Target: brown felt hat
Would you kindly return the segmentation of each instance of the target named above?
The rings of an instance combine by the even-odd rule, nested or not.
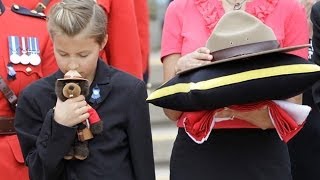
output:
[[[179,74],[206,66],[210,66],[216,64],[236,60],[245,59],[250,57],[278,52],[287,52],[305,48],[310,46],[310,44],[304,44],[281,48],[277,40],[276,36],[271,28],[264,24],[264,23],[254,16],[241,10],[229,12],[222,16],[216,26],[213,30],[211,35],[207,41],[206,46],[210,51],[213,56],[214,62],[204,65],[185,70],[178,73]]]
[[[84,78],[75,70],[71,70],[67,72],[64,76],[64,78],[61,78],[57,80],[59,81],[72,80],[87,81],[88,81],[88,80]]]

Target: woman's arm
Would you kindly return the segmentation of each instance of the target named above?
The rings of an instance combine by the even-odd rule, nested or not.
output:
[[[165,82],[169,80],[173,77],[174,77],[176,73],[175,68],[177,62],[181,56],[180,54],[172,54],[163,58],[163,73],[164,77],[163,77]],[[166,109],[165,108],[163,109],[165,114],[169,119],[174,121],[178,120],[182,113],[181,111],[174,111],[176,110]]]
[[[179,54],[172,54],[164,57],[163,60],[163,66],[164,80],[165,82],[169,80],[176,75],[177,72],[189,69],[198,66],[210,63],[213,58],[211,54],[210,56],[210,51],[206,47],[202,47],[195,50],[196,51],[190,53],[183,56]],[[182,112],[168,109],[164,109],[164,112],[168,118],[174,121],[179,120],[177,119],[181,116]]]

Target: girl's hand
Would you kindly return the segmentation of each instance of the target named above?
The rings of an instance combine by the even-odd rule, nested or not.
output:
[[[58,123],[65,126],[70,127],[74,126],[86,120],[89,116],[88,109],[89,111],[89,106],[87,106],[87,102],[85,101],[85,97],[82,95],[79,96],[74,98],[67,99],[67,100],[63,102],[58,98],[56,104],[54,114],[54,120]]]
[[[176,74],[177,73],[184,70],[185,70],[202,65],[208,64],[213,60],[213,56],[211,54],[210,56],[210,51],[209,49],[205,47],[201,47],[194,51],[179,58],[175,67]]]

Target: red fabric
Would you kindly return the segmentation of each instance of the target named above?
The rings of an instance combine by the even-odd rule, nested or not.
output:
[[[5,5],[9,7],[14,4],[20,5],[26,8],[30,9],[34,9],[39,2],[41,2],[41,0],[2,0],[2,1]],[[47,13],[52,5],[58,2],[60,2],[60,0],[50,0],[49,5],[48,3],[46,10],[45,8],[45,13]]]
[[[148,68],[149,50],[149,21],[147,2],[146,0],[96,0],[106,11],[108,15],[108,42],[104,50],[100,54],[103,59],[106,60],[109,65],[126,72],[142,80],[143,72]],[[39,0],[3,0],[4,4],[10,6],[14,3],[33,10],[39,1]],[[45,11],[46,15],[53,4],[61,1],[59,0],[51,0]]]
[[[211,131],[214,124],[214,122],[212,121],[214,114],[217,111],[199,111],[197,112],[186,118],[185,117],[184,125],[186,132],[194,138],[195,140],[200,142],[201,141],[208,136]]]
[[[286,142],[287,142],[292,138],[302,129],[303,125],[298,125],[292,117],[288,115],[288,113],[281,108],[275,103],[271,103],[268,105],[270,108],[270,113],[272,117],[274,120],[274,125],[278,133],[285,143]]]
[[[41,19],[24,16],[13,13],[7,5],[6,10],[0,17],[0,24],[2,28],[0,28],[0,74],[6,82],[9,87],[13,90],[16,95],[19,95],[20,91],[25,87],[36,80],[37,80],[52,73],[58,69],[53,54],[53,47],[47,32],[46,21]],[[38,37],[40,49],[41,64],[37,66],[17,64],[13,66],[16,72],[16,79],[12,81],[7,81],[7,65],[9,61],[8,37],[13,35],[15,36],[34,37]],[[24,163],[18,139],[16,135],[6,136],[1,134],[0,139],[0,151],[1,149],[0,158],[0,179],[21,180],[25,180],[29,179],[28,170]],[[14,112],[10,109],[10,105],[1,92],[0,93],[0,117],[14,117]],[[32,71],[29,73],[25,70],[29,67]],[[4,0],[5,4],[12,2],[10,1]]]
[[[139,36],[140,40],[140,44],[142,59],[142,69],[145,73],[148,68],[149,64],[149,54],[150,48],[149,50],[150,45],[149,27],[149,14],[148,1],[146,0],[134,0],[135,10],[136,17],[137,21]]]
[[[104,55],[107,59],[107,63],[117,68],[137,77],[137,78],[142,79],[143,72],[142,63],[142,57],[141,52],[140,39],[138,29],[137,19],[135,13],[135,9],[134,0],[97,0],[97,2],[103,6],[107,10],[108,16],[108,42],[105,48]]]
[[[101,119],[95,109],[91,108],[88,110],[89,116],[89,118],[88,119],[90,124],[93,124],[99,122]]]
[[[242,105],[234,105],[227,108],[239,111],[249,111],[261,108],[268,105],[270,112],[271,116],[274,122],[275,129],[276,129],[280,137],[284,142],[288,142],[291,138],[299,132],[304,125],[298,125],[294,119],[288,115],[288,113],[281,108],[275,103],[272,101],[265,101],[261,102]],[[213,119],[215,113],[221,109],[218,109],[214,111],[202,111],[190,113],[186,113],[182,115],[181,119],[183,119],[183,123],[177,123],[178,127],[184,127],[186,131],[191,137],[197,141],[201,141],[207,137],[211,131],[211,125],[214,124]],[[237,121],[235,120],[226,120],[228,121],[217,122],[216,124]],[[241,122],[245,120],[236,119]]]
[[[54,56],[53,51],[53,47],[47,31],[46,25],[46,21],[38,18],[34,18],[20,15],[12,12],[9,7],[6,7],[6,11],[0,16],[0,24],[7,28],[0,28],[0,58],[0,74],[4,79],[9,87],[14,91],[17,96],[21,90],[32,82],[39,79],[52,73],[58,69]],[[9,62],[9,55],[8,36],[12,35],[16,36],[33,37],[37,37],[39,41],[41,62],[39,66],[25,65],[19,64],[14,66],[16,73],[16,80],[12,81],[7,81],[7,67],[6,67]],[[4,97],[2,93],[0,93],[0,117],[10,117],[14,116],[7,101]],[[29,73],[25,70],[29,67],[32,71]],[[22,29],[21,24],[26,24]]]
[[[24,161],[18,139],[16,135],[13,135],[9,136],[0,136],[0,151],[1,149],[0,158],[0,175],[0,179],[7,180],[28,180],[29,178],[28,170],[27,166],[24,165]]]

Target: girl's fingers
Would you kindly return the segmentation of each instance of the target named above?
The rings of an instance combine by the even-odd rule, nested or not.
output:
[[[80,123],[89,118],[89,113],[85,113],[79,116],[79,122],[77,122],[77,124]]]
[[[74,98],[72,98],[74,102],[84,101],[85,99],[86,98],[82,95],[79,96]]]
[[[76,109],[75,110],[76,113],[80,115],[81,115],[88,112],[88,107],[87,106],[84,106],[80,107]]]

